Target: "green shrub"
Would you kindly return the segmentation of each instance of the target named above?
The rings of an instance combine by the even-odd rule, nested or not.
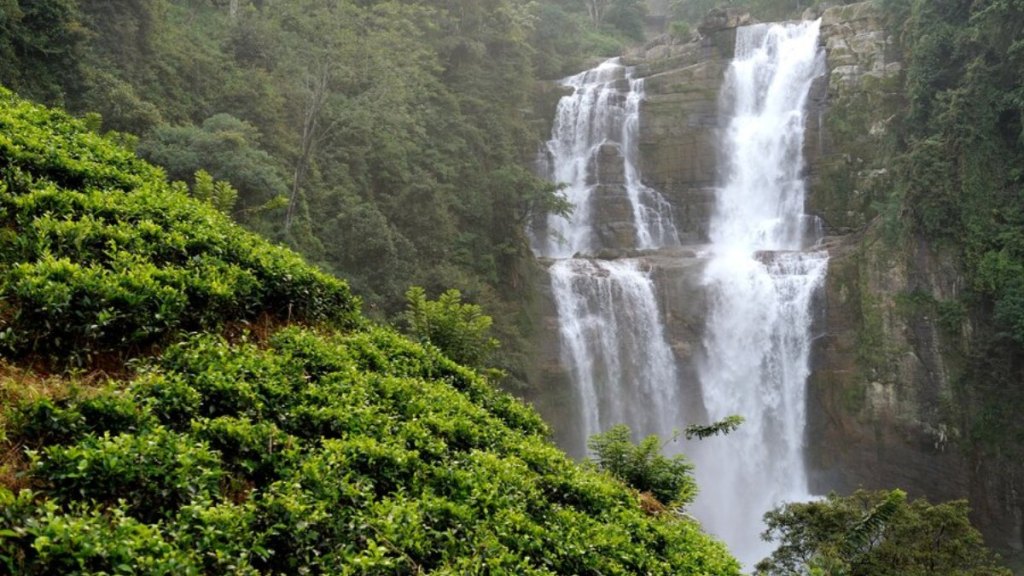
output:
[[[693,36],[693,30],[690,24],[685,21],[677,20],[671,22],[669,28],[671,37],[675,40],[681,42],[689,42]]]
[[[64,444],[75,442],[85,433],[86,427],[85,419],[77,408],[69,408],[66,402],[54,401],[46,397],[19,409],[11,426],[14,432],[8,434],[12,439],[29,445]]]
[[[770,576],[793,574],[830,566],[849,576],[867,576],[877,574],[895,574],[947,576],[1010,576],[1010,571],[999,566],[993,554],[985,548],[981,534],[970,524],[966,501],[955,501],[933,505],[922,499],[909,502],[901,490],[871,492],[859,490],[848,496],[831,495],[818,501],[783,505],[765,515],[766,530],[763,536],[767,541],[779,541],[779,546],[771,556],[757,564],[759,572]]]
[[[220,454],[222,464],[225,470],[239,475],[247,481],[257,485],[268,484],[279,479],[286,473],[290,462],[298,457],[294,452],[295,440],[276,427],[273,423],[264,421],[254,422],[250,420],[231,417],[219,417],[214,419],[193,421],[193,429],[192,436],[206,443]]]
[[[257,537],[256,547],[261,553],[254,558],[254,564],[262,573],[291,574],[316,568],[320,563],[320,558],[334,545],[345,546],[346,537],[355,535],[335,532],[336,524],[332,522],[332,516],[339,511],[327,508],[327,503],[316,498],[296,482],[279,481],[268,486],[254,501],[254,521],[250,527]]]
[[[421,287],[412,287],[406,292],[407,308],[405,317],[411,334],[421,342],[432,344],[458,363],[468,366],[482,368],[493,351],[497,349],[499,343],[489,335],[492,319],[483,313],[481,307],[477,305],[462,303],[460,291],[456,290],[448,290],[435,301],[427,300],[425,292]]]
[[[122,500],[128,513],[145,521],[154,521],[170,515],[183,505],[198,500],[210,499],[219,494],[219,484],[222,474],[218,456],[197,440],[158,428],[135,435],[131,434],[88,436],[76,444],[65,446],[49,446],[38,452],[31,452],[30,476],[60,502],[82,501],[110,505]]]
[[[76,399],[74,395],[69,399],[59,400],[44,398],[22,407],[16,411],[11,427],[10,439],[18,443],[31,446],[40,446],[50,444],[67,444],[76,442],[87,434],[101,435],[105,433],[136,433],[156,424],[156,419],[144,408],[139,407],[130,397],[111,390],[95,397]]]
[[[152,370],[139,376],[132,390],[134,400],[155,416],[162,425],[179,432],[187,431],[191,420],[198,417],[203,397],[198,391],[187,383],[181,375],[159,373]]]
[[[259,545],[258,536],[251,531],[255,509],[251,502],[242,504],[224,503],[212,505],[205,501],[183,506],[174,520],[173,543],[181,549],[190,551],[195,556],[203,574],[229,574],[241,576],[255,576],[261,573],[252,565],[260,559],[269,553]]]
[[[30,104],[0,86],[0,165],[5,172],[20,170],[50,181],[62,187],[81,189],[86,187],[109,188],[127,190],[160,176],[160,170],[139,160],[133,152],[113,146],[101,136],[88,131],[84,125],[61,112]]]
[[[684,505],[690,503],[696,495],[696,484],[692,476],[692,465],[681,455],[670,458],[661,455],[661,440],[652,434],[637,444],[633,444],[629,427],[617,424],[605,433],[595,435],[589,439],[588,446],[593,453],[597,468],[608,472],[641,492],[648,492],[665,505]]]
[[[10,574],[47,576],[56,574],[85,576],[98,574],[125,575],[139,574],[177,576],[200,575],[200,567],[191,551],[174,545],[158,526],[144,524],[115,508],[108,512],[76,506],[67,514],[51,504],[40,507],[28,506],[32,495],[25,492],[14,498],[7,490],[0,489],[0,510],[14,506],[25,515],[3,529],[6,534],[0,536],[0,562],[4,563]],[[18,547],[11,543],[24,543]]]
[[[584,573],[737,574],[737,563],[689,521],[671,514],[649,515],[641,509],[636,493],[608,475],[578,466],[546,440],[534,412],[441,355],[380,328],[340,335],[288,327],[261,346],[200,335],[177,344],[142,368],[125,393],[100,389],[93,397],[39,402],[32,409],[55,430],[74,430],[63,438],[50,432],[31,454],[28,479],[38,491],[0,511],[0,554],[24,573],[33,574],[36,549],[34,519],[46,517],[47,526],[62,527],[62,542],[87,543],[98,533],[126,540],[118,544],[152,558],[157,574],[165,562],[179,562],[181,573],[296,573],[431,572],[453,574],[487,570],[532,574]],[[85,544],[63,544],[42,567],[86,566],[105,571]]]

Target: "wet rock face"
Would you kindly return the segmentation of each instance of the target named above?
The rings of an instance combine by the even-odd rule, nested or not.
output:
[[[741,8],[729,7],[718,7],[709,11],[702,23],[698,27],[701,36],[708,37],[720,32],[734,30],[739,27],[755,23],[748,12]]]
[[[970,466],[957,446],[962,437],[956,422],[949,418],[950,403],[954,395],[948,367],[942,358],[943,334],[937,318],[907,295],[929,293],[940,294],[958,290],[960,281],[952,258],[919,245],[909,260],[862,234],[833,240],[822,321],[813,374],[809,384],[809,423],[808,444],[812,471],[812,489],[850,491],[859,488],[903,488],[915,496],[926,496],[934,500],[965,498],[970,492]]]
[[[934,253],[924,244],[900,250],[883,240],[879,228],[869,226],[876,214],[871,204],[887,194],[888,158],[884,152],[888,121],[900,104],[889,100],[886,93],[898,90],[902,66],[893,53],[878,10],[869,2],[825,9],[822,14],[821,41],[826,53],[828,74],[815,89],[805,155],[808,160],[809,210],[822,218],[831,237],[829,248],[831,257],[809,396],[808,443],[812,474],[812,488],[818,491],[900,487],[915,495],[940,500],[966,497],[969,492],[969,469],[955,445],[959,432],[944,414],[953,395],[948,368],[944,365],[937,319],[916,308],[910,294],[956,293],[959,280],[951,258]]]
[[[638,67],[638,75],[645,77],[646,97],[641,105],[640,142],[641,169],[645,183],[657,189],[673,204],[677,226],[683,245],[707,242],[710,216],[714,203],[714,186],[716,182],[718,128],[721,124],[718,101],[735,40],[735,28],[738,23],[749,21],[749,17],[740,17],[729,10],[730,16],[705,29],[706,35],[696,41],[681,45],[661,45],[652,47],[644,53]]]
[[[899,97],[902,87],[902,68],[895,42],[886,32],[879,11],[870,2],[828,8],[822,12],[821,41],[825,53],[829,73],[814,86],[810,100],[805,149],[809,189],[807,211],[821,217],[829,234],[848,234],[863,229],[876,214],[875,208],[879,200],[887,196],[890,184],[888,157],[884,152],[889,134],[889,123],[904,104]]]
[[[903,66],[892,52],[894,43],[884,28],[879,11],[870,1],[861,3],[826,9],[822,15],[821,29],[829,67],[829,92],[839,97],[851,93],[870,91],[875,80],[884,80],[899,74]]]

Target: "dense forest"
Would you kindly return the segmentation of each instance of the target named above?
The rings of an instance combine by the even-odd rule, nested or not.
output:
[[[535,177],[530,169],[549,111],[537,82],[571,74],[598,58],[614,56],[644,39],[647,7],[643,0],[456,0],[441,2],[284,1],[130,0],[115,3],[83,0],[5,1],[0,19],[0,82],[22,96],[86,117],[96,131],[120,133],[120,142],[166,170],[169,179],[187,183],[195,196],[210,196],[215,181],[231,188],[220,207],[247,228],[293,248],[324,270],[346,279],[374,317],[394,320],[403,309],[408,286],[423,286],[431,296],[453,288],[492,314],[501,347],[487,361],[508,371],[510,385],[524,380],[523,336],[531,331],[525,287],[533,271],[525,236],[526,223],[538,213],[568,210],[554,186]],[[668,11],[686,40],[715,1],[673,0]],[[810,3],[785,0],[740,1],[765,19],[782,17]]]
[[[796,17],[819,2],[784,0],[668,0],[663,20],[653,20],[643,0],[0,0],[0,283],[0,570],[18,574],[433,573],[735,574],[738,563],[673,506],[685,503],[693,486],[652,497],[643,482],[598,463],[574,464],[550,444],[538,415],[495,388],[525,386],[534,264],[525,234],[532,217],[571,210],[556,186],[537,177],[531,167],[550,115],[554,80],[665,33],[660,42],[689,42],[708,9],[738,5],[762,20]],[[1024,173],[1024,0],[877,0],[905,66],[885,147],[892,185],[871,199],[872,231],[894,246],[923,242],[954,255],[967,286],[954,300],[914,293],[907,306],[940,317],[964,375],[957,381],[970,445],[1019,461],[1024,437]],[[963,502],[931,506],[892,490],[782,507],[767,519],[781,551],[758,567],[769,574],[922,574],[951,573],[1003,574],[970,526]],[[630,473],[647,473],[666,462],[622,439],[613,447],[640,458]],[[938,537],[921,527],[941,524]]]
[[[506,350],[515,351],[522,325],[516,316],[526,265],[525,223],[535,212],[563,209],[553,186],[534,177],[528,166],[539,135],[529,121],[536,78],[554,78],[576,69],[592,54],[614,54],[643,35],[643,6],[636,0],[611,2],[592,20],[583,3],[536,3],[517,0],[430,2],[232,2],[133,0],[118,3],[58,0],[42,2],[7,2],[0,22],[1,82],[23,96],[86,116],[99,132],[113,131],[142,157],[163,167],[171,180],[187,182],[194,195],[201,195],[206,177],[235,190],[220,207],[246,227],[292,247],[325,270],[345,278],[366,303],[368,314],[391,319],[404,308],[404,291],[414,283],[434,294],[453,287],[491,311]],[[517,361],[508,354],[492,361],[516,372]]]

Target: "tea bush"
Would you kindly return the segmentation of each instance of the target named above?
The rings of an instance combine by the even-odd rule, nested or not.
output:
[[[91,562],[90,534],[100,530],[144,551],[155,562],[181,562],[180,573],[452,573],[483,572],[535,574],[736,574],[737,563],[693,521],[668,513],[652,516],[641,509],[639,494],[608,475],[578,466],[544,439],[547,431],[533,411],[489,387],[479,376],[452,363],[433,348],[425,348],[379,328],[352,333],[319,332],[306,328],[285,328],[261,345],[198,334],[149,362],[122,393],[111,387],[83,400],[74,396],[60,403],[41,400],[23,410],[26,417],[8,433],[15,442],[29,442],[44,421],[55,429],[66,423],[72,431],[62,435],[51,431],[35,442],[26,479],[34,492],[0,497],[19,504],[2,516],[0,551],[18,574],[46,574],[68,569],[69,557],[39,554],[48,542],[47,530],[66,530],[64,551],[83,566]]]
[[[167,183],[160,170],[136,159],[133,154],[85,130],[81,123],[58,112],[31,105],[0,89],[0,259],[10,271],[0,279],[0,352],[15,358],[31,355],[86,365],[97,354],[133,355],[183,332],[221,329],[228,323],[250,322],[262,317],[352,327],[358,322],[358,303],[344,283],[304,263],[300,257],[239,228],[217,209],[189,197],[185,186]]]

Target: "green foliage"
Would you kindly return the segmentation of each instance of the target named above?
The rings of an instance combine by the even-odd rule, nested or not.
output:
[[[105,432],[117,434],[137,432],[151,426],[154,422],[149,412],[140,410],[129,397],[112,390],[105,394],[95,397],[81,398],[76,392],[71,398],[58,401],[43,399],[19,408],[15,414],[15,427],[21,430],[27,446],[59,445],[74,444],[87,435],[101,435]]]
[[[668,11],[671,18],[678,22],[692,23],[698,25],[702,22],[709,11],[715,8],[723,8],[734,7],[738,9],[748,11],[755,18],[760,21],[777,21],[800,18],[803,12],[809,8],[822,5],[829,6],[840,4],[852,4],[862,0],[841,0],[837,2],[821,0],[668,0]]]
[[[286,187],[275,160],[259,146],[260,138],[258,130],[251,124],[226,114],[217,114],[205,120],[201,127],[187,126],[164,126],[156,128],[139,141],[136,151],[142,158],[164,167],[172,180],[188,181],[195,175],[193,194],[204,200],[213,199],[219,195],[231,195],[225,190],[197,190],[203,186],[215,187],[214,182],[200,183],[200,172],[221,181],[237,190],[242,209],[251,209],[286,193]],[[229,197],[212,202],[223,211],[223,206],[229,203]]]
[[[0,5],[0,84],[11,87],[26,96],[55,105],[62,105],[80,89],[79,61],[87,34],[80,22],[77,3],[73,0],[4,0]]]
[[[604,24],[634,41],[642,41],[644,37],[644,20],[647,15],[647,5],[641,0],[614,0],[609,7],[604,18]]]
[[[680,455],[669,458],[661,454],[661,442],[656,435],[647,436],[638,445],[632,442],[630,429],[624,425],[616,425],[604,433],[592,436],[588,441],[588,446],[594,457],[594,461],[598,469],[607,472],[638,491],[647,492],[666,505],[680,507],[691,503],[697,494],[697,487],[692,475],[692,466],[684,456]]]
[[[215,181],[213,177],[204,170],[201,169],[195,173],[195,181],[192,187],[191,192],[193,196],[201,200],[208,202],[221,211],[226,213],[230,213],[236,202],[238,197],[238,193],[228,181]]]
[[[1009,576],[1010,572],[999,566],[994,557],[984,546],[980,533],[970,525],[966,501],[957,501],[934,505],[920,499],[908,503],[904,492],[898,490],[871,492],[861,490],[846,498],[832,494],[825,499],[807,503],[789,503],[765,514],[766,529],[763,538],[780,543],[773,555],[757,564],[758,573],[768,575],[824,574],[840,576],[905,576],[948,575]]]
[[[288,327],[259,346],[203,335],[173,346],[143,369],[123,394],[107,401],[112,389],[86,400],[71,397],[58,410],[82,417],[49,419],[53,428],[66,421],[74,431],[37,439],[27,475],[34,492],[16,495],[0,488],[0,559],[10,572],[21,574],[126,572],[121,563],[149,573],[239,573],[243,574],[387,572],[565,574],[575,573],[738,574],[738,565],[693,522],[673,515],[647,515],[632,492],[611,477],[575,464],[543,438],[548,431],[535,413],[430,347],[424,348],[383,328],[335,335]],[[658,457],[646,463],[655,473],[646,478],[678,497],[693,494],[671,487],[672,474],[688,474],[689,466]],[[115,417],[95,418],[86,406],[119,406],[129,397],[139,412],[130,425]],[[15,442],[27,441],[32,428],[16,424],[9,432]],[[55,412],[54,404],[44,408],[26,407],[27,413]],[[139,555],[136,564],[124,560],[128,554]]]
[[[675,20],[670,23],[669,32],[673,39],[680,42],[689,42],[693,36],[693,30],[691,26],[688,22],[681,20]]]
[[[687,439],[691,439],[695,437],[701,440],[714,436],[721,435],[725,435],[736,430],[745,420],[742,416],[736,415],[731,415],[721,420],[705,426],[699,425],[690,425],[685,428],[684,432]]]
[[[1024,264],[1024,252],[1020,248],[1022,178],[1019,170],[1013,169],[1024,156],[1020,99],[1024,89],[1021,79],[1024,68],[1024,46],[1019,39],[1024,27],[1024,16],[1014,2],[972,4],[945,2],[890,2],[885,5],[893,17],[906,16],[904,40],[910,56],[907,78],[907,95],[911,106],[905,125],[909,140],[899,175],[907,192],[905,201],[917,231],[931,239],[952,240],[964,247],[964,260],[975,291],[992,302],[995,322],[1011,338],[1024,343],[1019,310],[1024,287],[1018,279]]]
[[[40,453],[30,453],[31,461],[30,474],[57,502],[70,503],[75,501],[112,502],[123,499],[122,509],[143,521],[154,522],[171,514],[184,504],[199,500],[206,500],[216,493],[222,473],[219,466],[219,458],[204,445],[159,427],[141,433],[84,437],[79,443],[66,446],[48,446]]]
[[[30,354],[82,363],[94,355],[113,352],[132,354],[184,330],[215,329],[229,322],[254,320],[262,315],[313,322],[354,322],[357,303],[344,284],[306,265],[299,257],[239,229],[214,208],[187,197],[180,187],[168,185],[157,171],[63,115],[27,104],[4,92],[0,96],[0,228],[0,253],[6,272],[0,281],[4,309],[0,317],[0,341],[4,353],[15,358]]]
[[[677,22],[689,22],[699,25],[711,9],[717,6],[728,4],[728,2],[716,0],[668,0],[668,12],[673,20]]]
[[[439,3],[405,1],[241,2],[232,14],[226,0],[212,2],[159,0],[2,0],[4,19],[0,20],[0,79],[36,99],[61,103],[76,114],[100,114],[103,128],[137,137],[140,156],[164,167],[172,181],[186,182],[199,197],[215,196],[193,177],[200,169],[239,192],[231,215],[250,229],[289,245],[328,271],[348,280],[376,318],[399,319],[404,309],[404,290],[418,284],[436,294],[453,287],[488,307],[506,347],[501,365],[513,368],[529,323],[516,311],[525,291],[530,256],[522,218],[532,213],[565,209],[558,190],[526,169],[541,135],[528,112],[538,81],[576,72],[596,55],[614,56],[642,36],[643,1],[607,0],[601,26],[594,28],[583,1],[455,0]],[[215,205],[227,206],[230,194],[224,186]],[[24,49],[29,43],[49,51],[45,54]]]
[[[334,240],[324,246],[322,259],[348,281],[354,291],[362,295],[370,311],[394,309],[394,305],[390,299],[401,292],[402,287],[408,286],[415,272],[414,267],[416,249],[411,243],[380,210],[378,206],[353,194],[338,193],[333,216],[322,223],[322,231]],[[366,267],[365,262],[375,262],[376,266]]]
[[[116,507],[108,510],[92,509],[82,506],[73,506],[68,510],[62,510],[52,502],[39,503],[34,500],[38,495],[26,490],[16,495],[0,487],[0,539],[0,563],[10,574],[57,574],[78,575],[103,574],[120,575],[147,574],[172,576],[201,574],[191,550],[175,546],[160,525],[142,523]]]
[[[448,290],[435,301],[427,300],[424,288],[413,286],[406,293],[407,305],[406,318],[411,336],[424,343],[432,344],[458,363],[468,366],[479,368],[484,368],[490,356],[499,346],[498,341],[489,335],[493,319],[483,313],[480,306],[462,302],[459,290]]]
[[[1024,409],[1024,399],[1019,392],[1024,348],[1024,178],[1019,167],[1024,163],[1024,106],[1024,8],[1018,0],[971,2],[955,0],[880,0],[888,25],[904,54],[906,110],[890,123],[900,144],[891,162],[894,194],[887,200],[889,214],[897,216],[908,240],[959,256],[956,268],[965,288],[956,301],[938,303],[938,316],[948,335],[958,339],[957,350],[966,353],[967,365],[957,383],[957,404],[967,437],[996,460],[1019,462],[1019,439],[1024,433],[1018,413]]]

